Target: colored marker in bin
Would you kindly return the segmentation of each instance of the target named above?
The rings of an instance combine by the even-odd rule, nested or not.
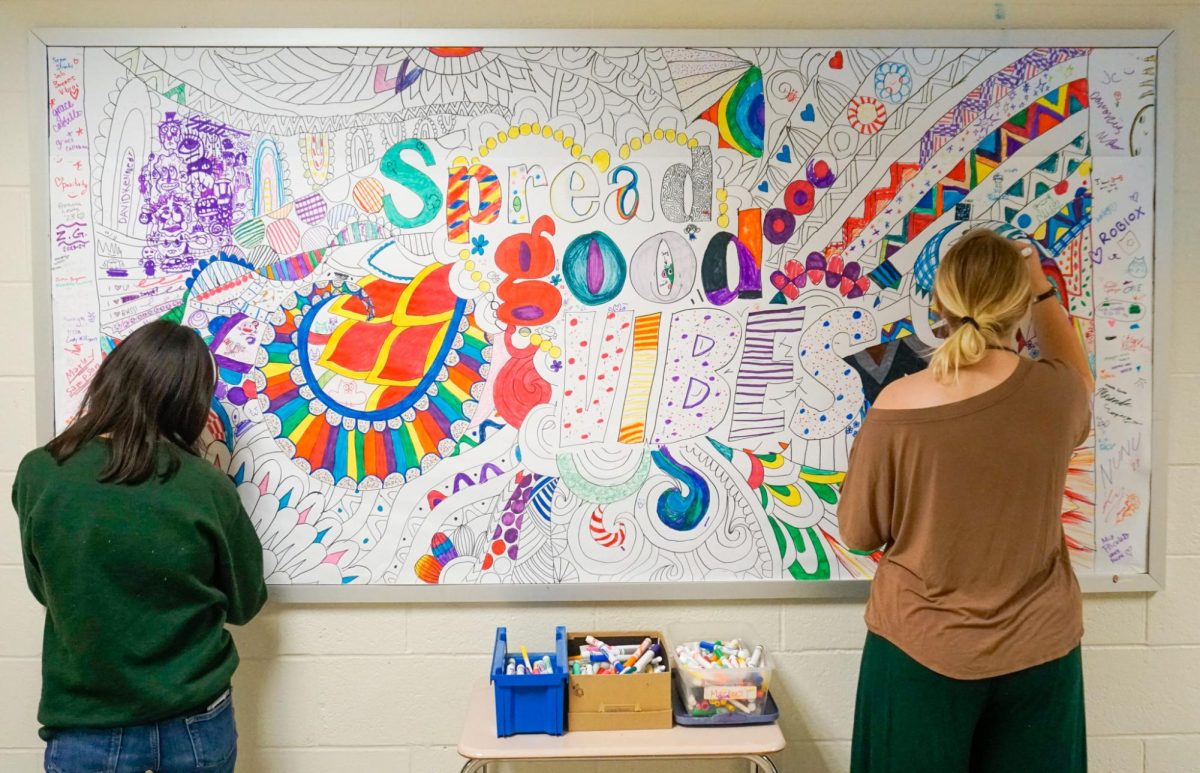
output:
[[[660,673],[668,671],[668,667],[664,662],[665,654],[661,644],[647,636],[640,644],[611,645],[588,634],[585,638],[586,644],[579,647],[580,655],[569,658],[569,670],[572,675],[580,676],[603,675],[626,675],[642,673]]]
[[[766,704],[770,670],[765,658],[765,649],[757,644],[751,651],[739,638],[726,641],[704,640],[682,644],[674,648],[678,664],[679,692],[688,714],[695,717],[714,717],[728,714],[755,715],[761,714]]]
[[[505,671],[506,675],[535,675],[548,674],[553,672],[553,666],[549,655],[545,655],[531,663],[524,647],[521,648],[524,662],[520,663],[514,658],[509,659]]]

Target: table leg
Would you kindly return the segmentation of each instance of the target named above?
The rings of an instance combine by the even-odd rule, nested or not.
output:
[[[468,760],[461,769],[460,773],[486,773],[488,762],[487,760],[473,759],[475,760]]]
[[[778,770],[774,763],[766,755],[746,755],[745,759],[749,760],[754,767],[754,770],[760,773],[778,773]]]

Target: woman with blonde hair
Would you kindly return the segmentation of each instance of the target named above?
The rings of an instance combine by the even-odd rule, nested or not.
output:
[[[853,445],[839,509],[839,526],[845,545],[857,550],[884,550],[866,609],[867,636],[859,677],[851,769],[856,773],[889,771],[1067,773],[1087,770],[1081,661],[1082,605],[1061,526],[1061,502],[1069,458],[1090,432],[1092,377],[1085,352],[1034,251],[985,228],[975,228],[953,245],[940,260],[932,300],[947,335],[926,370],[889,384],[871,408]],[[1018,355],[1016,328],[1030,313],[1041,358],[1035,361]]]

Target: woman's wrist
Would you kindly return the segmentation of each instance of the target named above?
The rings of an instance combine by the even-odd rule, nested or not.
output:
[[[1041,292],[1033,296],[1033,304],[1036,305],[1048,300],[1057,300],[1058,297],[1056,289],[1052,286],[1047,286],[1047,288]]]
[[[1031,289],[1032,297],[1036,298],[1043,295],[1047,292],[1053,290],[1053,285],[1048,280],[1044,280],[1039,283],[1031,283]]]

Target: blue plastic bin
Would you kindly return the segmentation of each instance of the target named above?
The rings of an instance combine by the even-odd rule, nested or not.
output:
[[[497,627],[491,674],[495,694],[497,735],[503,737],[519,734],[563,735],[566,707],[567,660],[565,627],[559,626],[556,630],[555,650],[551,652],[528,652],[531,662],[548,655],[554,669],[547,674],[506,675],[505,670],[508,657],[522,658],[519,650],[515,653],[508,653],[506,627]]]

